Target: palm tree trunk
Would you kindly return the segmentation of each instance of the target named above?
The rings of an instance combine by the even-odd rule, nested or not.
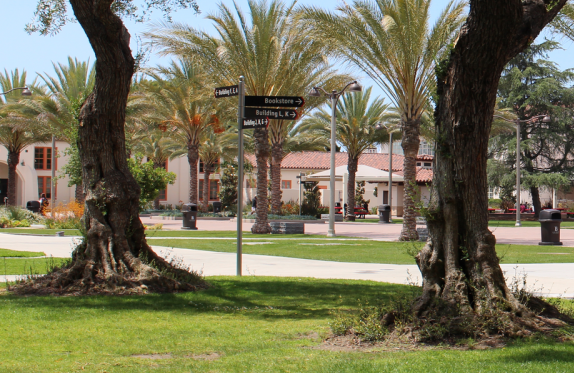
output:
[[[202,211],[205,213],[209,212],[208,211],[209,199],[209,191],[210,183],[209,185],[210,179],[209,180],[210,176],[211,167],[209,167],[205,162],[204,164],[204,168],[203,189],[203,200]]]
[[[75,188],[75,199],[77,203],[82,204],[84,203],[85,199],[84,187],[83,182],[81,183],[76,185]]]
[[[532,197],[534,212],[534,218],[538,219],[541,209],[541,205],[539,189],[538,187],[532,187],[531,186],[530,191]]]
[[[408,120],[402,124],[403,133],[402,142],[402,147],[404,151],[404,196],[403,203],[404,207],[403,218],[403,227],[399,239],[401,241],[409,241],[418,240],[418,234],[416,230],[416,218],[417,212],[415,204],[418,187],[416,181],[416,158],[418,154],[420,142],[420,119]]]
[[[272,214],[281,215],[281,202],[282,198],[281,181],[281,166],[283,155],[283,143],[276,143],[272,145],[271,156],[271,208]]]
[[[17,202],[17,174],[16,170],[18,163],[19,165],[20,153],[18,152],[9,150],[8,155],[8,186],[7,195],[8,199],[7,204],[10,206],[16,206]]]
[[[188,143],[188,160],[190,171],[190,177],[189,198],[189,202],[192,203],[198,204],[198,171],[199,149],[199,144]]]
[[[267,167],[270,150],[269,152],[268,132],[267,128],[259,128],[254,130],[255,148],[255,152],[257,167],[257,193],[256,222],[252,227],[252,233],[265,234],[270,233],[271,229],[268,220],[268,193]]]
[[[354,211],[355,203],[355,184],[356,174],[358,167],[358,157],[353,157],[349,152],[348,161],[348,172],[347,195],[347,209],[346,213],[345,220],[350,221],[355,221],[355,215]]]

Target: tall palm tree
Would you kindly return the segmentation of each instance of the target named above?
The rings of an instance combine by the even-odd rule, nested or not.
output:
[[[294,16],[294,2],[288,5],[280,0],[248,0],[250,18],[246,16],[236,4],[233,10],[225,5],[219,4],[219,14],[207,16],[213,22],[217,32],[217,37],[181,24],[175,24],[157,28],[147,35],[155,46],[160,46],[162,54],[174,54],[199,61],[208,71],[213,80],[219,85],[235,85],[240,75],[245,77],[246,94],[267,96],[271,95],[284,96],[303,95],[314,86],[327,84],[333,81],[336,75],[331,69],[326,59],[327,45],[320,39],[308,38],[300,23]],[[269,128],[254,129],[255,153],[257,164],[257,221],[251,231],[255,233],[270,233],[270,228],[267,218],[267,164],[271,154],[269,132],[273,133],[271,137],[275,155],[272,159],[271,163],[280,168],[281,149],[289,122],[273,122]],[[314,107],[325,101],[325,97],[308,101],[307,107]],[[278,182],[274,188],[280,187]]]
[[[325,38],[333,47],[334,53],[358,66],[374,80],[387,94],[401,113],[402,145],[404,152],[404,174],[405,184],[403,229],[400,236],[401,240],[417,240],[415,199],[416,191],[416,158],[420,142],[420,122],[434,85],[436,61],[442,58],[455,34],[462,24],[465,2],[449,1],[433,27],[429,27],[429,12],[430,0],[356,0],[350,5],[345,4],[337,8],[337,13],[310,7],[304,8],[301,16],[307,21],[305,29],[313,37]]]
[[[237,135],[232,129],[225,132],[215,131],[212,127],[209,130],[205,132],[202,138],[202,145],[199,152],[203,165],[204,178],[203,181],[203,204],[202,208],[203,212],[207,212],[208,210],[210,187],[210,176],[216,169],[218,163],[221,158],[230,162],[237,153]]]
[[[346,214],[346,220],[355,221],[354,209],[355,203],[355,177],[358,166],[358,161],[365,150],[388,139],[388,134],[384,131],[377,130],[375,126],[383,120],[389,105],[384,103],[384,99],[376,98],[370,103],[371,87],[362,92],[350,93],[345,94],[337,104],[337,125],[336,130],[337,142],[346,149],[348,158],[347,163],[348,174],[347,199],[348,208]],[[331,114],[329,110],[320,109],[301,124],[308,129],[322,128],[326,135],[330,133],[331,123]]]
[[[80,109],[88,95],[92,92],[95,81],[95,65],[90,66],[89,61],[82,62],[68,56],[68,65],[53,63],[55,77],[46,73],[38,75],[43,81],[47,89],[47,93],[34,95],[33,100],[26,100],[26,105],[37,112],[39,118],[47,124],[58,139],[68,142],[71,146],[69,156],[78,158],[76,143]],[[76,177],[70,174],[70,181],[76,184],[75,200],[84,201],[83,187],[80,176]]]
[[[16,168],[20,161],[20,156],[21,152],[25,147],[29,146],[38,141],[45,141],[48,137],[47,132],[41,122],[36,119],[35,113],[22,103],[30,98],[21,97],[21,90],[16,90],[4,95],[4,102],[0,97],[0,144],[4,146],[8,152],[7,165],[8,163],[8,188],[7,193],[8,201],[8,205],[16,206],[16,183],[17,177]],[[10,73],[7,71],[0,73],[0,91],[5,92],[12,90],[10,89],[28,86],[26,82],[26,71],[21,72],[17,69]],[[41,90],[30,87],[35,94]]]
[[[190,172],[189,202],[198,204],[198,169],[199,153],[202,137],[209,128],[219,125],[218,110],[211,93],[204,90],[201,82],[206,76],[198,65],[187,60],[181,60],[173,63],[168,67],[159,67],[147,73],[156,81],[149,83],[144,83],[148,102],[154,109],[149,115],[149,120],[160,124],[163,128],[176,133],[172,133],[173,138],[179,138],[187,148],[187,154]]]

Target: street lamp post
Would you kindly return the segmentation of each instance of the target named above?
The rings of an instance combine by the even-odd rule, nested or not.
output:
[[[392,162],[392,158],[393,152],[392,154],[393,134],[394,130],[388,126],[383,123],[378,123],[375,127],[376,130],[380,130],[384,127],[389,134],[389,174],[388,197],[388,202],[390,208],[389,221],[392,222]]]
[[[494,117],[510,123],[514,123],[516,127],[516,193],[516,202],[515,206],[516,210],[516,218],[515,227],[522,227],[521,220],[520,204],[521,196],[521,176],[520,163],[521,159],[520,146],[521,140],[520,135],[521,127],[521,123],[529,123],[542,118],[542,122],[550,122],[550,116],[543,114],[541,115],[534,116],[528,119],[522,120],[519,119],[511,120],[498,115],[494,115]]]
[[[362,91],[362,87],[357,81],[353,81],[345,86],[342,90],[338,92],[335,90],[329,93],[321,87],[314,87],[309,94],[309,96],[318,97],[324,95],[330,98],[332,107],[331,124],[331,141],[330,145],[331,149],[330,156],[331,156],[330,163],[330,195],[329,218],[329,225],[327,237],[335,237],[335,230],[334,226],[335,220],[335,161],[336,139],[336,108],[339,97],[348,89],[351,92],[358,92]]]

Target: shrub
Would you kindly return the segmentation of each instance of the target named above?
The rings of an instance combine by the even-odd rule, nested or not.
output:
[[[8,206],[6,207],[0,207],[0,219],[3,218],[12,222],[17,221],[27,221],[29,227],[29,224],[41,223],[45,219],[40,215],[23,208],[14,206]]]
[[[45,219],[46,228],[51,229],[82,229],[81,219],[84,213],[84,205],[74,201],[66,204],[59,204],[53,209],[51,217]]]
[[[299,206],[298,202],[291,200],[287,202],[282,204],[281,209],[281,215],[298,215],[299,213]]]

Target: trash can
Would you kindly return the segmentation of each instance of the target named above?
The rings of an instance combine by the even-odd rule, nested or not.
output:
[[[382,204],[384,205],[379,205],[378,210],[379,208],[379,223],[390,223],[390,219],[391,209],[390,205],[386,204]]]
[[[212,203],[213,205],[213,212],[216,213],[220,213],[222,208],[222,202],[217,202],[217,201]]]
[[[197,205],[192,203],[188,203],[183,205],[181,210],[183,215],[183,225],[181,229],[184,229],[197,230],[196,224],[197,216]]]
[[[40,202],[38,201],[32,200],[34,201],[28,201],[26,205],[27,210],[31,211],[35,213],[39,213],[41,208]]]
[[[541,210],[539,217],[539,221],[541,225],[541,242],[539,242],[539,245],[562,245],[562,242],[560,242],[560,226],[562,219],[560,210],[549,209],[547,210]]]

